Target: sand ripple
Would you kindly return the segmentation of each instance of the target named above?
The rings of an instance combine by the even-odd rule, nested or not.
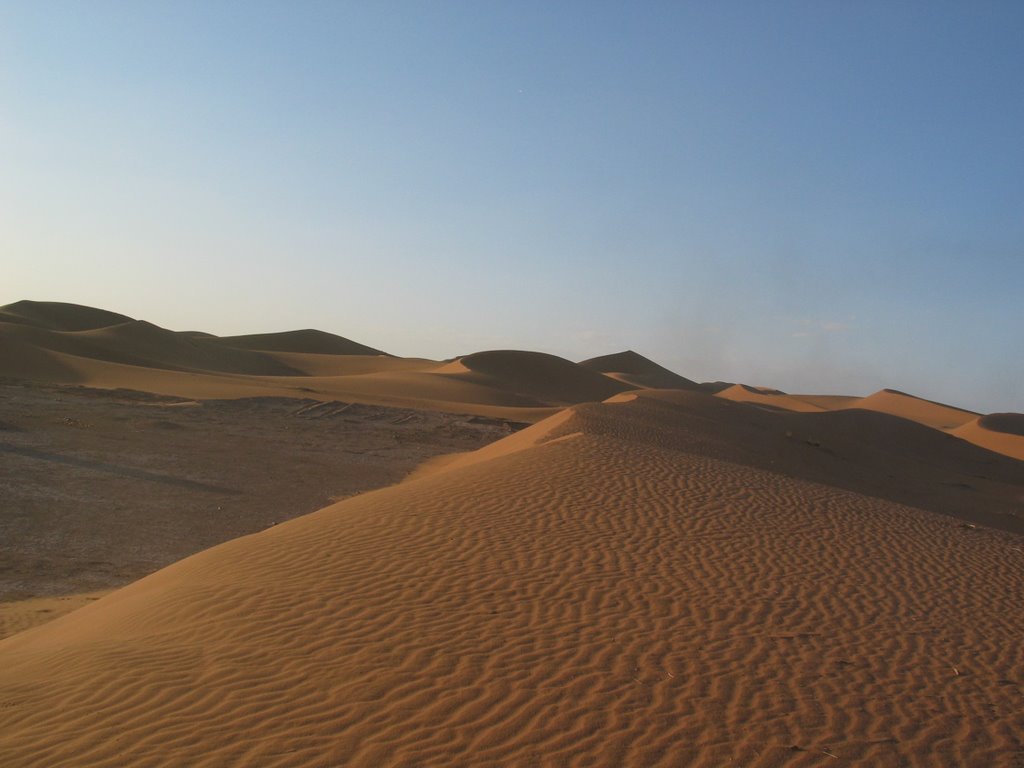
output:
[[[963,527],[949,518],[854,492],[672,447],[673,426],[658,406],[661,433],[595,431],[585,417],[562,418],[549,440],[341,502],[325,510],[201,553],[45,626],[0,642],[0,764],[24,766],[821,766],[1016,766],[1024,756],[1024,648],[1021,644],[1024,547],[1014,534]],[[637,411],[653,407],[640,399],[599,408]]]

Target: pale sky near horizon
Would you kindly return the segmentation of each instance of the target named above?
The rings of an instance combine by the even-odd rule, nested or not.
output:
[[[690,378],[767,384],[789,391],[865,394],[886,386],[979,411],[1024,410],[1024,4],[1016,2],[458,2],[0,2],[0,305],[24,298],[87,303],[176,329],[230,334],[317,327],[400,355],[442,358],[492,348],[535,349],[577,360],[631,348]]]

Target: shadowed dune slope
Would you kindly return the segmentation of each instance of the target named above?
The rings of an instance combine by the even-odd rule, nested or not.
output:
[[[0,337],[11,339],[24,345],[102,363],[115,363],[145,368],[254,375],[289,375],[299,373],[280,362],[260,353],[218,345],[210,341],[172,332],[144,321],[130,320],[121,324],[85,331],[54,331],[39,327],[0,322]]]
[[[775,426],[866,416],[881,436],[909,425],[880,413],[784,414],[691,393],[653,392],[570,409],[475,461],[342,502],[310,515],[200,553],[63,618],[0,642],[0,763],[21,766],[609,766],[815,766],[829,764],[1012,768],[1022,749],[1022,681],[1020,537],[998,531],[966,529],[944,516],[754,465],[774,451],[787,466],[806,446]],[[912,423],[917,453],[933,448]],[[748,445],[734,446],[729,434],[748,435]],[[976,450],[948,437],[949,450]]]
[[[349,367],[343,356],[317,356],[338,358],[333,361],[310,362],[311,355],[297,355],[299,364],[325,371],[330,375],[311,375],[265,376],[179,370],[94,359],[45,350],[6,339],[0,326],[0,351],[10,350],[10,354],[0,355],[0,376],[50,383],[81,384],[96,388],[131,389],[177,397],[203,399],[226,399],[252,397],[278,397],[350,402],[470,414],[519,422],[531,422],[550,416],[558,407],[481,382],[432,373],[439,364],[431,361],[416,361],[406,366],[403,361],[383,366],[390,358],[363,356],[362,360],[371,362],[372,372],[338,376],[337,369]],[[260,353],[272,358],[286,353]]]
[[[977,421],[979,426],[990,431],[1020,437],[1024,437],[1024,414],[1018,413],[994,413],[979,417]]]
[[[403,358],[385,355],[357,354],[353,355],[265,351],[264,354],[307,376],[321,377],[336,376],[357,376],[379,373],[392,373],[400,371],[431,371],[443,364],[437,361],[420,358]]]
[[[474,382],[550,404],[571,404],[590,401],[600,401],[620,392],[636,388],[628,384],[616,381],[598,372],[553,355],[536,352],[509,350],[496,350],[476,353],[464,356],[438,369],[435,373],[466,381]]]
[[[0,376],[13,379],[35,381],[54,381],[71,384],[83,382],[83,377],[71,366],[62,360],[60,355],[39,346],[24,338],[21,332],[11,333],[5,330],[14,324],[0,322]]]
[[[268,356],[248,350],[234,348],[217,340],[179,334],[144,321],[132,321],[120,325],[81,333],[79,338],[103,349],[122,354],[126,353],[155,367],[263,376],[295,375],[299,372]]]
[[[1024,461],[1024,414],[1014,413],[993,413],[970,421],[951,431],[951,434],[987,449]]]
[[[343,355],[386,355],[387,353],[333,334],[313,329],[304,329],[284,332],[221,337],[216,340],[225,345],[245,349],[280,352]]]
[[[95,329],[128,322],[133,318],[113,312],[80,305],[57,302],[41,302],[24,300],[0,307],[0,322],[7,322],[24,324],[56,331],[78,331]]]
[[[582,361],[579,365],[604,374],[634,387],[668,389],[701,390],[701,385],[675,373],[630,349],[623,352],[597,357]]]

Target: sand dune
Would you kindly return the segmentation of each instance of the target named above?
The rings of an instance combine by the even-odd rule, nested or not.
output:
[[[972,412],[937,403],[894,390],[883,390],[866,398],[826,395],[792,395],[766,388],[736,384],[717,393],[723,399],[754,404],[787,411],[810,413],[829,411],[858,410],[886,414],[923,425],[957,437],[993,452],[1017,459],[1024,459],[1024,440],[1020,435],[1022,415],[1013,413],[979,416]],[[901,451],[905,446],[898,444]]]
[[[76,334],[76,338],[108,353],[127,354],[153,367],[211,372],[266,376],[295,375],[297,371],[265,355],[228,346],[215,339],[190,338],[144,321],[131,321],[123,324]],[[98,355],[94,355],[99,359],[112,359]]]
[[[363,355],[325,354],[270,351],[263,353],[305,376],[322,377],[351,376],[402,371],[430,371],[438,368],[441,364],[437,361],[420,358],[404,358],[380,355]]]
[[[219,338],[195,331],[176,333],[143,321],[75,305],[40,305],[20,303],[0,309],[0,318],[18,315],[32,319],[14,323],[0,321],[0,348],[8,353],[0,361],[0,375],[49,383],[71,383],[103,388],[133,388],[166,395],[200,398],[222,398],[255,396],[342,399],[370,404],[438,410],[521,421],[536,421],[564,405],[600,399],[632,387],[555,356],[529,352],[482,352],[448,363],[418,359],[400,359],[336,335],[313,330]],[[53,330],[50,326],[83,327],[116,320],[112,325],[71,332]]]
[[[941,429],[952,429],[962,425],[977,417],[976,413],[920,398],[892,389],[885,389],[852,403],[848,407],[870,410],[888,413]]]
[[[789,394],[767,387],[756,387],[740,384],[735,384],[718,390],[716,394],[723,398],[739,402],[747,402],[787,410],[801,412],[813,412],[854,408],[862,398],[838,395],[804,394]]]
[[[408,420],[427,409],[538,423],[471,453],[434,457],[407,480],[193,555],[102,598],[95,593],[9,603],[0,618],[12,630],[81,603],[86,607],[0,641],[0,765],[35,766],[625,766],[1015,766],[1024,752],[1021,537],[1024,533],[1024,415],[976,414],[887,389],[865,398],[788,394],[768,388],[698,385],[630,351],[577,363],[542,353],[502,350],[472,354],[447,362],[401,359],[317,330],[218,339],[197,331],[181,333],[87,307],[20,302],[0,309],[0,377],[223,399],[219,409],[275,407],[287,421],[289,450],[299,461],[312,433],[290,429],[309,413],[345,414],[354,402],[417,408],[390,422],[378,456],[427,431]],[[46,473],[43,457],[73,472],[91,468],[124,481],[209,493],[188,478],[208,463],[188,453],[184,421],[170,439],[181,466],[173,473],[33,447],[29,432],[10,432],[3,448],[29,471]],[[266,482],[270,459],[248,447],[270,417],[254,410],[227,466]],[[266,489],[248,501],[240,489],[233,513],[250,521],[268,517]],[[473,422],[435,414],[429,422],[453,441]],[[335,429],[353,426],[317,420],[320,438],[336,446]],[[359,455],[340,465],[360,479],[369,457]],[[257,440],[277,460],[280,442]],[[70,517],[55,496],[53,520]]]
[[[217,338],[217,342],[225,345],[245,349],[280,352],[340,355],[387,355],[381,351],[336,335],[313,329],[305,329],[285,332],[221,337]]]
[[[130,322],[132,318],[113,312],[81,305],[57,302],[41,302],[24,300],[0,307],[0,322],[24,324],[56,331],[73,331],[90,330]]]
[[[679,389],[698,390],[702,389],[701,385],[669,370],[631,350],[598,357],[582,361],[579,365],[602,373],[636,388]]]
[[[60,354],[41,347],[20,333],[12,333],[6,330],[14,324],[0,322],[0,377],[18,380],[77,383],[83,379],[72,365],[67,364]]]
[[[667,388],[717,392],[720,398],[797,412],[861,409],[885,413],[947,431],[961,429],[958,436],[1005,455],[1019,458],[1015,440],[970,425],[978,414],[886,389],[864,398],[826,395],[791,395],[769,388],[743,385],[697,384],[630,350],[577,363],[543,353],[504,350],[474,353],[448,362],[397,358],[340,336],[312,329],[219,338],[200,331],[175,332],[112,312],[77,305],[41,302],[17,302],[0,309],[0,376],[51,383],[85,384],[93,387],[130,388],[183,397],[214,398],[265,396],[348,400],[370,404],[438,410],[529,422],[548,416],[558,407],[602,400],[624,391]]]
[[[830,443],[859,430],[864,455],[896,437],[914,442],[903,472],[934,463],[942,474],[945,450],[963,452],[963,461],[990,459],[1002,485],[1021,488],[1020,465],[903,419],[862,411],[800,414],[774,411],[690,392],[622,393],[606,403],[578,406],[483,450],[474,458],[200,553],[59,620],[0,642],[0,763],[15,765],[511,766],[758,766],[871,765],[1012,767],[1021,755],[1022,684],[1020,537],[963,526],[955,519],[856,490],[872,471],[848,444]],[[840,487],[789,474],[813,457]],[[996,486],[974,490],[985,505],[999,495]]]
[[[1012,413],[998,413],[982,416],[965,423],[950,432],[951,434],[992,451],[1024,461],[1024,414]]]
[[[476,383],[550,404],[571,404],[589,401],[598,401],[633,387],[610,379],[598,372],[556,356],[537,352],[500,350],[481,352],[464,356],[437,370],[436,373],[461,381]]]
[[[0,323],[0,337],[24,345],[85,359],[135,366],[202,372],[235,373],[250,375],[286,375],[298,373],[278,361],[263,354],[219,345],[172,332],[143,321],[130,320],[113,326],[81,331],[55,331],[25,324]],[[38,374],[45,379],[45,369]]]
[[[779,390],[763,387],[754,387],[742,384],[736,384],[718,392],[717,396],[731,401],[752,403],[786,410],[802,412],[816,412],[826,410],[820,406],[802,399],[798,396],[791,396]]]
[[[509,426],[487,419],[340,402],[258,397],[196,401],[131,391],[0,383],[0,638],[82,604],[74,595],[121,587],[200,550],[315,510],[339,499],[399,482],[427,458],[478,448],[509,434]]]

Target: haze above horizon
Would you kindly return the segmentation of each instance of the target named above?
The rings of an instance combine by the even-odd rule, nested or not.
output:
[[[766,384],[790,391],[865,394],[887,386],[980,412],[1024,410],[1024,96],[1017,80],[1024,69],[1024,7],[1014,3],[706,4],[442,4],[9,2],[0,4],[0,140],[5,151],[0,186],[0,305],[23,299],[72,302],[116,311],[170,328],[236,334],[315,327],[403,356],[442,358],[492,348],[532,349],[578,360],[631,348],[689,378]]]

